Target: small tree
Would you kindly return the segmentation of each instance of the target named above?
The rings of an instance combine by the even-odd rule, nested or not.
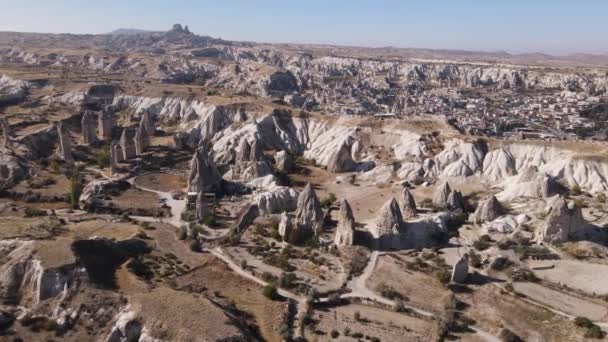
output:
[[[267,284],[269,285],[264,286],[263,291],[263,295],[267,298],[271,300],[276,300],[280,297],[279,296],[276,286],[272,284]]]

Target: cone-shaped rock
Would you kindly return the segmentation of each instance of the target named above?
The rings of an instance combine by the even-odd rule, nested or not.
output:
[[[246,139],[242,139],[238,146],[238,147],[236,151],[236,157],[235,157],[237,162],[242,161],[249,161],[250,159],[251,148],[250,145]]]
[[[464,198],[461,192],[455,190],[450,193],[450,194],[447,201],[446,208],[451,211],[464,211],[465,207],[465,203]]]
[[[355,165],[353,160],[350,146],[343,142],[340,148],[337,153],[332,156],[329,160],[327,166],[327,171],[335,173],[339,173],[352,171]]]
[[[190,164],[190,172],[188,180],[188,188],[190,192],[199,192],[218,191],[221,185],[222,179],[220,174],[212,160],[209,156],[205,147],[202,146],[197,149],[192,158]]]
[[[338,246],[352,245],[354,240],[354,230],[355,222],[351,207],[350,206],[346,199],[342,199],[340,209],[337,229],[334,242]]]
[[[296,220],[297,239],[301,241],[313,235],[317,235],[321,232],[323,224],[323,219],[324,217],[320,202],[311,184],[309,182],[300,194],[298,198],[295,221]]]
[[[472,221],[476,224],[480,224],[486,222],[490,222],[503,215],[505,211],[503,207],[500,203],[495,196],[491,196],[480,202],[476,210],[473,215]]]
[[[376,237],[380,237],[386,234],[392,234],[396,226],[398,231],[403,221],[400,209],[398,204],[395,198],[392,198],[384,204],[380,212],[379,216],[376,220]]]
[[[408,188],[404,188],[401,195],[401,212],[404,219],[408,218],[412,218],[417,216],[417,208],[415,200]]]
[[[153,116],[152,115],[147,109],[142,115],[141,119],[140,120],[140,125],[142,125],[145,129],[149,137],[150,136],[154,136],[156,130]]]
[[[585,225],[581,208],[575,205],[575,203],[569,204],[564,197],[559,196],[553,203],[545,223],[540,229],[537,238],[538,242],[557,243],[567,242],[578,230]]]
[[[463,283],[466,281],[468,274],[468,269],[469,259],[468,254],[464,254],[454,265],[452,270],[451,281],[455,283]]]
[[[449,197],[452,192],[452,190],[448,182],[444,182],[444,183],[438,186],[434,193],[433,198],[433,204],[438,207],[440,208],[444,208],[447,206],[448,200]]]

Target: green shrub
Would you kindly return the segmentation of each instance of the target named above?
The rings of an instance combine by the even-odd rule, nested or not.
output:
[[[438,271],[435,273],[436,277],[440,282],[441,284],[445,284],[444,285],[449,283],[451,278],[451,273],[446,269],[442,269]]]
[[[26,207],[24,211],[24,214],[26,218],[38,217],[47,215],[47,212],[44,210],[42,210],[34,208]]]
[[[594,324],[592,327],[588,328],[584,335],[584,337],[589,338],[601,339],[604,335],[603,332],[600,327]]]
[[[264,286],[263,291],[263,295],[267,298],[271,300],[277,300],[279,299],[279,295],[276,286],[272,284],[267,284],[269,285]]]
[[[326,198],[322,201],[321,202],[321,206],[324,208],[329,208],[337,199],[334,193],[329,193],[327,198]]]
[[[330,336],[334,339],[338,338],[340,335],[340,334],[337,330],[333,330],[330,332]]]
[[[591,328],[594,324],[589,318],[580,316],[575,318],[574,322],[577,326],[585,328]]]

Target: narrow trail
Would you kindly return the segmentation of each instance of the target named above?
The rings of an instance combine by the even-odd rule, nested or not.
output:
[[[381,296],[377,294],[367,286],[366,282],[373,273],[377,265],[378,257],[385,254],[377,251],[373,251],[362,274],[348,282],[347,286],[352,292],[340,295],[340,298],[355,298],[374,301],[383,305],[394,306],[395,302]],[[141,219],[148,221],[165,222],[178,228],[185,223],[181,218],[181,213],[186,209],[186,200],[174,200],[170,193],[147,188],[137,185],[134,181],[136,177],[132,177],[128,181],[136,187],[144,191],[148,191],[158,194],[160,198],[164,198],[171,211],[172,217],[165,221],[161,218],[137,217]],[[244,269],[225,253],[221,247],[217,247],[212,249],[204,249],[225,263],[231,270],[240,276],[263,286],[267,285],[268,283]],[[306,305],[306,298],[281,288],[277,289],[278,294],[297,303],[297,309],[296,320],[294,323],[294,329],[295,337],[302,337],[302,323],[301,321],[304,316],[302,312]],[[477,336],[488,342],[500,342],[500,339],[495,336],[476,327],[471,327]],[[430,318],[436,317],[433,313],[404,304],[406,309],[419,315]],[[327,302],[329,297],[316,298],[318,302]]]

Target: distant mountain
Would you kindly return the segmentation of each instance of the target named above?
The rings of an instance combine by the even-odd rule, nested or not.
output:
[[[145,30],[133,28],[120,28],[106,34],[111,35],[133,35],[147,33],[153,33],[158,31]]]

